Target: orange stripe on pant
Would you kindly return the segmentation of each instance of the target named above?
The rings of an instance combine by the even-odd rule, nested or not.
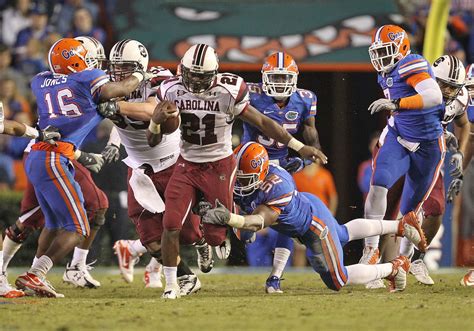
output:
[[[75,225],[77,233],[83,234],[82,229],[79,222],[76,217],[75,213],[66,194],[62,188],[56,177],[53,173],[51,167],[51,153],[47,151],[45,165],[48,175],[56,187],[58,191],[63,199],[70,214]]]
[[[338,289],[342,288],[337,278],[335,266],[333,265],[329,250],[324,240],[321,240],[321,245],[323,249],[323,254],[327,263],[333,282],[337,289]],[[310,228],[319,238],[321,234],[321,231],[316,227],[312,225],[311,224]]]
[[[85,233],[86,231],[86,236],[88,236],[90,232],[90,230],[88,220],[79,197],[79,195],[76,190],[74,186],[73,186],[61,165],[60,160],[60,155],[56,153],[55,164],[57,169],[61,177],[64,178],[64,181],[72,196],[83,221],[84,227]],[[79,222],[79,224],[82,230],[82,227]]]
[[[431,193],[431,192],[437,181],[438,177],[440,173],[440,170],[444,162],[446,148],[445,150],[445,144],[444,137],[443,135],[438,138],[438,143],[441,153],[442,156],[436,168],[431,185],[421,201],[417,206],[414,213],[418,214],[422,208],[423,204],[427,199]]]
[[[339,256],[337,248],[332,238],[330,231],[328,231],[327,238],[330,243],[332,250],[336,256],[338,273],[341,279],[345,283],[347,282],[347,278],[343,270]],[[323,228],[327,226],[324,222],[324,221],[315,216],[312,216],[313,220],[323,227]]]

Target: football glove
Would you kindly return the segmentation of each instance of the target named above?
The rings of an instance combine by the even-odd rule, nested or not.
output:
[[[81,151],[80,150],[80,155],[77,159],[78,162],[91,171],[95,173],[98,173],[102,167],[104,163],[104,159],[101,154],[89,153]]]
[[[447,202],[451,204],[455,197],[455,196],[459,194],[461,190],[463,183],[463,178],[461,175],[461,177],[453,179],[450,184],[447,193]]]
[[[212,209],[207,210],[203,215],[202,218],[202,222],[204,223],[224,226],[227,225],[230,219],[231,214],[229,210],[228,210],[217,198],[215,203],[216,207]]]
[[[444,133],[444,135],[446,142],[446,147],[449,151],[454,152],[456,152],[457,151],[459,147],[458,144],[458,140],[455,135],[451,132],[446,130]]]
[[[98,110],[99,114],[106,118],[112,117],[120,112],[120,108],[117,101],[115,100],[111,100],[99,104],[98,106]]]
[[[56,145],[56,141],[60,139],[61,138],[61,134],[59,133],[59,129],[53,126],[49,125],[44,129],[42,130],[38,130],[39,135],[37,140],[42,141],[48,143],[52,145]]]
[[[378,112],[386,110],[393,111],[399,109],[399,104],[400,100],[399,99],[393,100],[385,99],[384,97],[373,102],[368,108],[371,114],[372,115]]]
[[[106,163],[110,163],[118,161],[120,156],[120,151],[119,147],[113,144],[108,144],[101,153],[102,156],[105,162]]]
[[[459,178],[462,174],[463,168],[463,155],[460,151],[456,151],[451,157],[450,164],[452,167],[451,172],[450,170],[450,175],[455,178]]]
[[[208,210],[212,209],[212,205],[208,201],[202,200],[193,206],[192,211],[195,214],[201,216],[201,217],[205,215]]]

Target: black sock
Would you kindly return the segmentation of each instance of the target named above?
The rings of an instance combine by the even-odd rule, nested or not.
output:
[[[424,256],[424,253],[422,257],[421,255],[421,252],[419,250],[415,249],[414,248],[414,253],[412,259],[410,260],[414,261],[421,258],[421,260]]]
[[[187,264],[181,258],[180,262],[177,267],[177,277],[179,277],[185,275],[193,275],[193,273]]]

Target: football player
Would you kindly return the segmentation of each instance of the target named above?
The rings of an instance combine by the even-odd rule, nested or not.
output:
[[[365,217],[369,219],[383,219],[387,206],[387,191],[401,176],[405,175],[405,182],[400,205],[400,212],[404,215],[412,211],[418,214],[421,210],[421,206],[429,195],[438,177],[445,155],[445,144],[441,122],[444,111],[442,94],[430,65],[422,56],[411,53],[408,37],[403,29],[394,25],[384,25],[377,30],[369,50],[372,65],[378,73],[378,81],[386,97],[375,101],[368,107],[371,114],[383,111],[390,111],[392,115],[388,120],[387,133],[383,138],[383,143],[373,161],[373,173],[369,192],[365,204]],[[361,263],[377,263],[379,256],[379,236],[366,238]]]
[[[25,124],[10,120],[4,120],[4,114],[3,103],[0,101],[0,134],[4,134],[35,139],[49,143],[55,144],[55,141],[59,139],[60,135],[57,129],[52,127],[47,127],[44,131],[40,131]],[[21,297],[25,295],[23,291],[13,288],[8,282],[6,272],[3,267],[4,265],[4,260],[3,243],[2,236],[0,236],[0,297],[11,298]]]
[[[30,291],[40,296],[53,297],[63,297],[46,281],[46,275],[53,265],[61,260],[76,246],[89,236],[90,230],[81,189],[74,178],[74,170],[70,161],[73,159],[85,137],[98,125],[103,118],[99,113],[97,106],[100,102],[127,95],[134,91],[140,82],[152,78],[154,74],[137,71],[121,82],[110,82],[105,72],[99,69],[91,69],[86,62],[87,51],[80,41],[69,38],[64,38],[54,43],[47,54],[51,71],[41,72],[32,79],[31,86],[37,101],[40,129],[52,124],[60,130],[62,139],[54,146],[40,142],[34,143],[24,165],[29,180],[34,187],[41,209],[45,216],[45,226],[40,239],[49,243],[46,250],[33,264],[29,270],[18,277],[15,284],[21,289]]]
[[[296,189],[291,175],[281,167],[269,163],[267,153],[264,147],[258,143],[250,142],[240,146],[234,151],[237,161],[237,171],[234,192],[239,199],[234,200],[246,214],[245,216],[234,214],[217,200],[215,208],[207,210],[212,204],[201,201],[200,211],[204,224],[229,225],[235,228],[256,231],[269,227],[286,235],[297,239],[306,246],[308,260],[315,271],[319,274],[328,288],[337,291],[347,284],[364,284],[376,278],[387,278],[390,282],[390,292],[403,291],[406,286],[406,278],[410,263],[406,256],[400,256],[389,263],[374,265],[358,264],[344,267],[342,248],[347,242],[378,234],[394,234],[407,237],[423,251],[426,247],[425,238],[414,212],[409,212],[399,221],[390,221],[366,219],[355,219],[343,225],[339,224],[321,200],[309,193],[300,193]]]
[[[163,79],[172,77],[171,71],[161,68],[151,68],[156,74],[157,78],[152,81],[144,82],[134,91],[119,103],[121,113],[111,118],[116,127],[107,146],[116,146],[115,152],[121,144],[125,147],[128,157],[122,161],[128,166],[128,215],[133,222],[139,235],[140,241],[119,240],[115,243],[114,249],[118,259],[121,273],[125,281],[129,282],[133,281],[133,267],[140,255],[148,251],[153,257],[147,267],[144,278],[146,287],[161,287],[161,250],[162,222],[164,207],[162,198],[174,168],[179,155],[180,134],[179,130],[163,137],[162,143],[151,148],[147,143],[146,132],[153,112],[157,104],[155,96],[159,84]],[[147,70],[149,60],[148,52],[144,45],[135,40],[128,39],[117,42],[112,48],[109,56],[110,66],[109,74],[113,81],[122,81],[138,70]],[[198,216],[191,214],[181,234],[181,241],[185,244],[197,243],[199,255],[208,259],[202,259],[201,270],[207,273],[212,267],[212,257],[207,253],[211,248],[204,242],[199,226],[200,220]],[[178,273],[181,295],[186,295],[201,289],[200,281],[182,259],[178,266]],[[162,207],[157,207],[160,200]]]
[[[95,288],[100,286],[100,282],[94,279],[90,273],[92,267],[86,263],[88,253],[96,234],[105,221],[105,214],[108,207],[108,200],[104,192],[96,186],[89,171],[98,172],[104,161],[100,155],[83,152],[77,152],[78,159],[71,160],[75,170],[74,178],[80,186],[84,196],[84,204],[91,227],[90,236],[74,249],[72,261],[67,266],[63,276],[63,281],[79,287]],[[6,272],[9,263],[31,232],[44,227],[44,216],[39,206],[32,184],[27,180],[27,187],[21,202],[21,214],[17,221],[6,230],[5,245],[5,255],[4,272]],[[100,42],[91,37],[81,36],[74,38],[81,42],[87,51],[85,60],[89,68],[99,69],[105,67],[106,59],[104,49]],[[43,240],[39,240],[36,256],[41,256],[49,244]],[[33,139],[25,150],[23,160],[25,161],[35,141]]]
[[[262,84],[247,84],[250,94],[250,104],[260,112],[277,122],[291,134],[301,131],[306,143],[320,149],[318,134],[315,124],[315,118],[317,107],[317,96],[311,91],[297,88],[298,68],[293,58],[285,52],[276,52],[267,57],[262,68]],[[291,173],[301,170],[304,165],[304,161],[297,157],[289,157],[287,146],[265,136],[255,127],[245,122],[243,126],[244,131],[241,143],[252,141],[258,142],[264,146],[269,154],[270,162],[280,165]],[[280,279],[293,248],[293,239],[278,232],[274,253],[273,268],[266,282],[265,289],[267,293],[283,293],[280,287]]]
[[[211,201],[218,199],[229,209],[232,205],[232,190],[236,165],[231,146],[231,131],[233,122],[236,116],[256,126],[265,135],[299,152],[301,156],[312,160],[321,159],[325,164],[327,160],[325,155],[314,147],[305,145],[290,135],[285,129],[269,118],[263,115],[249,104],[248,88],[242,78],[230,73],[218,73],[218,60],[215,50],[207,44],[199,44],[189,47],[181,61],[181,75],[167,80],[160,85],[157,96],[160,101],[167,100],[175,104],[179,111],[171,107],[166,107],[159,122],[150,121],[149,130],[149,143],[153,146],[162,142],[161,125],[169,118],[181,116],[181,154],[166,190],[165,197],[168,208],[163,220],[164,230],[162,240],[163,267],[166,283],[163,298],[174,299],[179,296],[176,274],[177,259],[179,251],[179,236],[183,223],[190,211],[197,191],[201,192],[206,200]],[[227,227],[204,224],[203,229],[206,242],[213,246],[220,246],[226,241]]]

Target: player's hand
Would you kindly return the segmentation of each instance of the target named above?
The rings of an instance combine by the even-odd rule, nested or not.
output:
[[[108,144],[101,153],[102,156],[105,162],[106,163],[110,163],[118,161],[120,156],[120,151],[119,147],[113,144]]]
[[[152,121],[157,124],[162,124],[169,118],[176,117],[180,114],[176,106],[171,102],[167,100],[164,100],[157,104],[153,113],[152,117]]]
[[[325,165],[328,161],[328,159],[324,153],[318,149],[312,146],[310,146],[306,145],[297,152],[305,159],[312,160],[310,161],[315,162],[319,159]]]
[[[202,200],[193,206],[192,211],[193,213],[202,217],[203,216],[207,213],[206,212],[212,209],[212,205],[210,202],[203,200]]]
[[[451,132],[446,130],[444,133],[446,144],[447,149],[452,152],[456,152],[457,151],[459,147],[458,144],[458,140],[455,135]]]
[[[202,221],[203,223],[226,226],[227,225],[230,219],[231,214],[229,210],[217,199],[216,199],[215,203],[216,207],[213,209],[208,210],[202,217]]]
[[[382,98],[373,102],[368,108],[368,109],[372,115],[378,112],[386,110],[393,111],[399,109],[399,99],[395,100],[391,100],[383,98]]]
[[[303,169],[305,164],[303,160],[301,158],[297,157],[289,157],[280,164],[280,166],[284,168],[285,170],[291,174],[292,174],[299,171]]]
[[[452,166],[452,170],[450,171],[450,175],[455,178],[459,178],[462,174],[463,168],[462,163],[463,165],[463,155],[461,152],[457,151],[451,156],[450,165]]]
[[[101,154],[89,153],[81,151],[79,158],[76,160],[80,163],[85,167],[91,171],[95,173],[98,173],[104,164],[104,159]]]
[[[52,145],[56,145],[56,141],[57,141],[61,138],[61,134],[59,133],[59,129],[53,126],[49,125],[44,129],[39,131],[38,141],[42,141],[48,143]]]
[[[461,175],[461,177],[453,179],[451,182],[447,191],[447,202],[451,204],[455,197],[455,196],[459,194],[461,190],[463,183],[463,178]]]
[[[99,114],[106,118],[112,117],[120,113],[120,108],[118,102],[115,100],[109,100],[98,105],[98,110]]]

